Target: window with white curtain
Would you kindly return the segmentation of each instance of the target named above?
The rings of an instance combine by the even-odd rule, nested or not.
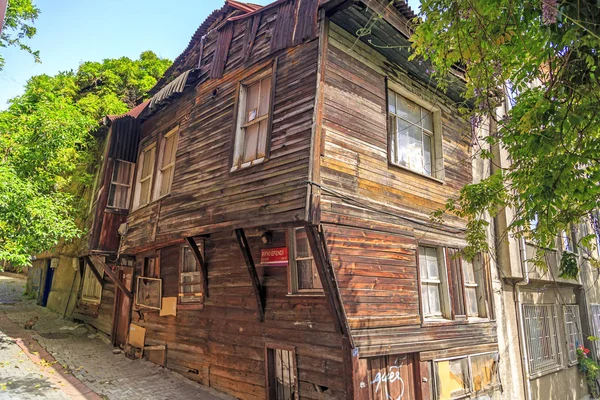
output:
[[[129,202],[131,191],[134,164],[132,163],[120,160],[115,160],[114,163],[109,192],[107,206],[112,208],[125,209],[129,209]]]

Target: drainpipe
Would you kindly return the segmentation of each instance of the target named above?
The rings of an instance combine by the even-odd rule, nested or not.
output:
[[[524,319],[520,302],[520,287],[525,286],[529,284],[529,274],[528,263],[526,255],[526,247],[525,238],[522,236],[518,242],[521,263],[522,279],[515,284],[513,294],[518,320],[518,333],[520,337],[520,350],[522,361],[523,382],[525,394],[525,400],[532,400],[531,385],[529,375],[529,365],[527,357],[527,350],[525,336]]]

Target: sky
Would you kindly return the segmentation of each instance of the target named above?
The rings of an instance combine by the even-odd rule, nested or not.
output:
[[[187,46],[191,37],[198,27],[213,10],[222,7],[224,0],[172,0],[168,1],[146,0],[33,0],[42,12],[34,24],[38,31],[33,39],[26,41],[32,48],[40,51],[41,63],[35,63],[32,56],[15,48],[2,49],[6,62],[5,69],[0,72],[0,110],[6,109],[8,100],[23,93],[24,86],[30,77],[41,74],[53,75],[60,71],[76,70],[80,63],[86,61],[99,61],[106,58],[115,58],[126,56],[135,59],[145,50],[152,50],[159,56],[174,60]],[[249,2],[264,5],[269,3],[273,0],[252,0]],[[410,4],[416,12],[418,8],[418,0],[408,0]]]

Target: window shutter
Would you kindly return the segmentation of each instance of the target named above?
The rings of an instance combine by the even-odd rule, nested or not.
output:
[[[458,249],[450,248],[445,248],[445,254],[446,264],[448,276],[448,284],[450,295],[451,311],[452,319],[466,319],[466,310],[462,264]]]

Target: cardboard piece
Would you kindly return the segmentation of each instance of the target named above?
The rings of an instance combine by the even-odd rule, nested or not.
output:
[[[134,347],[143,349],[145,344],[146,328],[133,324],[130,324],[129,339],[129,344]]]
[[[177,297],[163,297],[162,300],[162,305],[159,314],[159,316],[166,316],[171,315],[175,316],[176,315],[177,303]]]

